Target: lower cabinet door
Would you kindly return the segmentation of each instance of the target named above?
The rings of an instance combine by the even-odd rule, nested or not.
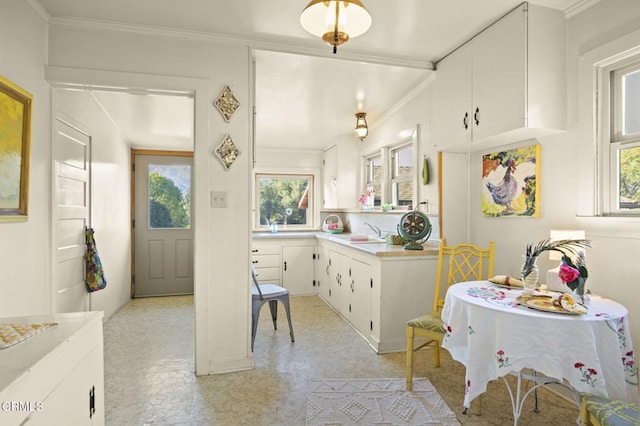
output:
[[[103,355],[103,348],[101,344],[93,350],[55,389],[42,403],[42,410],[33,412],[24,424],[49,426],[54,424],[75,425],[104,425],[104,379],[102,375]]]
[[[313,284],[314,278],[314,260],[315,246],[282,246],[282,286],[289,290],[291,295],[311,295],[316,293],[316,289]]]

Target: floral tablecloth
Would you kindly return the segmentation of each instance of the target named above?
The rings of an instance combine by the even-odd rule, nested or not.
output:
[[[578,392],[631,401],[638,397],[638,372],[628,326],[627,310],[622,304],[593,295],[586,315],[572,315],[538,311],[522,305],[516,299],[523,291],[498,287],[486,281],[474,281],[454,285],[448,290],[442,316],[447,331],[442,346],[449,351],[452,357],[466,366],[466,386],[464,406],[469,407],[471,401],[486,391],[488,382],[525,368],[530,368],[549,377],[566,381]]]

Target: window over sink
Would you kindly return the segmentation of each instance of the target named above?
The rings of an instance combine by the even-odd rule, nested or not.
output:
[[[314,196],[313,192],[314,176],[310,174],[269,174],[255,173],[255,203],[256,207],[255,224],[255,229],[269,229],[272,225],[289,229],[313,228]]]

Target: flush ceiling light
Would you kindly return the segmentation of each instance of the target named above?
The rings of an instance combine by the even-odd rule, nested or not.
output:
[[[333,46],[333,53],[335,54],[338,46],[346,42],[351,38],[361,35],[369,29],[372,21],[371,16],[362,3],[358,0],[330,1],[316,0],[312,0],[303,11],[300,17],[300,22],[303,28],[312,34],[320,37],[328,44]]]
[[[355,113],[356,119],[355,135],[362,141],[368,134],[368,128],[366,120],[366,113],[363,112]]]

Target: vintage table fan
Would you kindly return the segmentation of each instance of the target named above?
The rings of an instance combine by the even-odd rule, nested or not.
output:
[[[423,250],[422,243],[428,239],[432,231],[432,227],[429,220],[425,214],[414,210],[403,215],[397,227],[398,232],[401,236],[409,241],[404,247],[405,250]]]

